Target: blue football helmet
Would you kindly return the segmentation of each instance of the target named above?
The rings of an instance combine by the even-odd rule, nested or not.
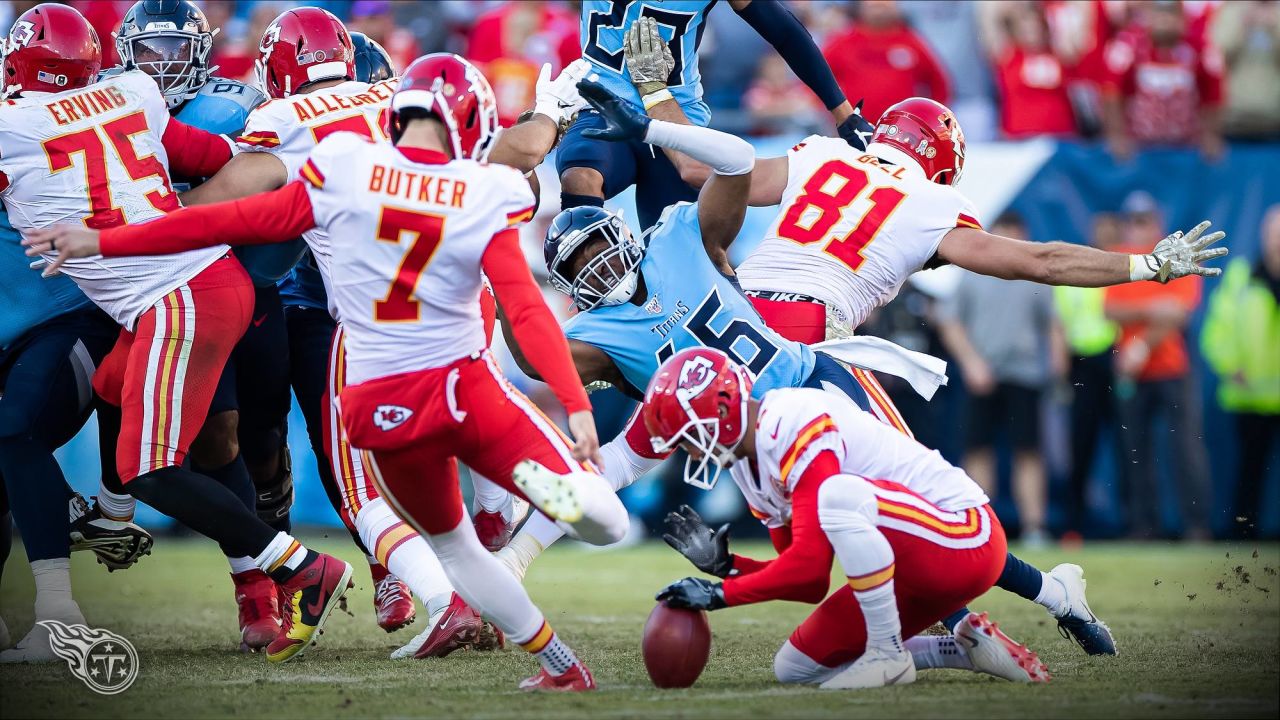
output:
[[[544,255],[552,286],[569,296],[581,312],[600,306],[619,305],[629,301],[637,290],[640,264],[644,256],[643,247],[633,236],[620,215],[599,207],[583,206],[562,211],[553,220],[547,232],[544,244]],[[589,259],[575,276],[567,277],[574,255],[596,240],[605,240],[606,247]]]
[[[356,67],[355,80],[368,83],[377,83],[395,76],[395,71],[391,57],[381,45],[362,33],[353,31],[349,33],[355,52],[355,61]]]
[[[142,0],[132,6],[123,19],[115,40],[117,51],[126,70],[141,69],[155,80],[170,110],[195,97],[215,69],[208,65],[216,30],[212,30],[202,10],[190,0]]]

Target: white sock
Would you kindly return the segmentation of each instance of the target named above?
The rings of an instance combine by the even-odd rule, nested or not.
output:
[[[30,563],[36,590],[34,607],[36,619],[48,619],[71,620],[82,623],[83,617],[71,591],[70,566],[69,557],[34,561]]]
[[[254,560],[255,564],[265,572],[270,574],[282,568],[296,571],[307,555],[307,549],[299,542],[287,533],[279,532],[267,547]]]
[[[1041,571],[1042,579],[1042,588],[1035,599],[1036,603],[1042,605],[1053,615],[1057,617],[1067,613],[1068,601],[1066,590],[1062,583],[1045,572]]]
[[[474,493],[474,503],[479,510],[502,513],[504,518],[510,523],[513,510],[513,502],[514,496],[501,486],[476,472],[472,469],[471,474]]]
[[[893,580],[891,578],[873,589],[853,592],[858,601],[867,627],[867,647],[900,652],[903,648],[901,636],[901,625],[896,603]],[[887,569],[892,572],[892,565]],[[851,586],[855,580],[850,579]]]
[[[535,656],[550,675],[562,675],[574,666],[581,663],[570,648],[562,642],[548,624],[544,621],[540,629],[530,638],[519,643],[524,650]]]
[[[572,525],[561,523],[561,528],[569,532],[572,536],[594,545],[606,545],[618,542],[625,537],[629,524],[629,515],[614,491],[603,477],[594,473],[580,471],[568,473],[567,477],[575,486],[575,491],[583,510],[583,517]]]
[[[973,665],[968,655],[957,643],[953,635],[919,635],[905,640],[903,646],[912,656],[917,670],[939,668],[973,670]]]
[[[228,556],[227,558],[230,568],[231,574],[238,574],[252,570],[257,569],[258,566],[254,558],[246,556],[244,557],[232,557]]]
[[[408,585],[412,592],[422,599],[430,615],[433,605],[437,608],[447,604],[454,590],[440,562],[425,540],[407,523],[399,518],[384,499],[379,497],[364,505],[354,520],[362,541],[373,553],[376,561]]]
[[[107,518],[120,521],[132,521],[135,514],[136,501],[132,496],[113,493],[100,483],[96,501],[99,511]]]
[[[489,619],[515,642],[531,640],[544,625],[544,618],[519,582],[494,555],[486,551],[479,541],[470,520],[464,517],[455,528],[445,533],[425,537],[434,551],[456,591],[474,610]]]
[[[601,447],[600,451],[604,465],[603,475],[615,492],[629,486],[637,479],[661,463],[662,459],[647,458],[639,455],[632,448],[628,441],[625,433],[622,433]]]
[[[506,566],[517,579],[523,581],[529,567],[534,560],[544,551],[545,547],[531,534],[522,532],[515,536],[502,549],[495,553],[495,557]],[[557,532],[556,538],[563,536],[563,531],[543,515],[537,513],[529,520],[541,519],[540,527],[544,522]]]

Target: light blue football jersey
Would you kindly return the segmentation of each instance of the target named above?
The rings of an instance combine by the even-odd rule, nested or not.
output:
[[[642,393],[662,362],[677,352],[700,345],[721,350],[746,368],[755,380],[753,396],[757,397],[774,388],[800,387],[815,369],[815,355],[807,345],[788,340],[768,328],[739,288],[716,268],[704,250],[698,220],[698,206],[693,203],[680,203],[668,207],[647,235],[647,250],[639,268],[648,294],[642,306],[631,303],[602,307],[575,315],[563,327],[568,337],[596,346],[608,354],[629,384]]]
[[[236,81],[213,77],[208,80],[195,97],[181,105],[174,114],[175,118],[186,124],[217,134],[235,136],[243,130],[250,112],[267,99],[257,88]],[[271,285],[289,273],[305,249],[305,243],[299,239],[291,242],[241,247],[235,249],[235,253],[257,287]],[[175,182],[175,189],[181,191],[191,186]]]
[[[34,327],[68,312],[91,307],[92,303],[69,277],[62,275],[44,279],[39,271],[31,269],[29,265],[33,259],[25,255],[20,234],[11,225],[6,211],[0,204],[0,308],[0,349],[4,348]]]
[[[654,18],[664,39],[668,41],[676,65],[668,80],[669,89],[692,123],[703,126],[709,122],[710,110],[703,101],[697,53],[705,27],[706,15],[715,4],[715,0],[629,1],[587,0],[582,3],[580,29],[583,57],[591,62],[600,82],[617,95],[642,107],[641,98],[632,84],[625,66],[623,47],[625,32],[638,17],[645,16]]]

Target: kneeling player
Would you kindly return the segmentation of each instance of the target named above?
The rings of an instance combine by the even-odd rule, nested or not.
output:
[[[771,600],[819,601],[827,592],[833,554],[848,577],[848,585],[826,599],[778,651],[774,669],[781,682],[821,683],[823,688],[865,688],[913,682],[917,667],[969,667],[1017,681],[1047,681],[1047,669],[1032,652],[1007,637],[982,615],[969,615],[956,631],[964,656],[946,664],[930,662],[932,646],[951,639],[911,638],[991,588],[1002,571],[1007,550],[1004,532],[981,489],[960,470],[906,436],[874,420],[846,398],[816,389],[790,388],[771,391],[752,400],[750,375],[720,351],[698,348],[677,353],[663,365],[648,388],[642,414],[656,451],[668,451],[682,445],[694,460],[686,471],[696,476],[727,467],[757,517],[767,525],[781,555],[766,563],[728,553],[725,532],[711,533],[691,511],[675,519],[675,533],[667,540],[703,570],[725,578],[721,584],[689,577],[664,589],[657,597],[673,607],[712,609]]]

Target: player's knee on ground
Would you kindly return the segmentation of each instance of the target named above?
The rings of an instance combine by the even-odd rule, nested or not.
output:
[[[822,529],[827,533],[874,527],[877,515],[877,502],[873,487],[867,480],[857,476],[845,474],[838,474],[827,478],[819,489],[818,498],[818,512]]]
[[[820,683],[832,675],[835,671],[820,664],[810,658],[797,648],[788,640],[783,644],[775,655],[774,662],[774,669],[775,675],[779,682],[790,684],[816,684]]]
[[[604,188],[604,179],[601,173],[593,168],[581,167],[572,167],[565,169],[561,176],[562,193],[576,195],[598,197],[603,198]]]
[[[238,436],[239,413],[235,410],[229,410],[208,417],[192,444],[189,454],[195,467],[206,469],[216,469],[224,467],[233,461],[240,452]]]

